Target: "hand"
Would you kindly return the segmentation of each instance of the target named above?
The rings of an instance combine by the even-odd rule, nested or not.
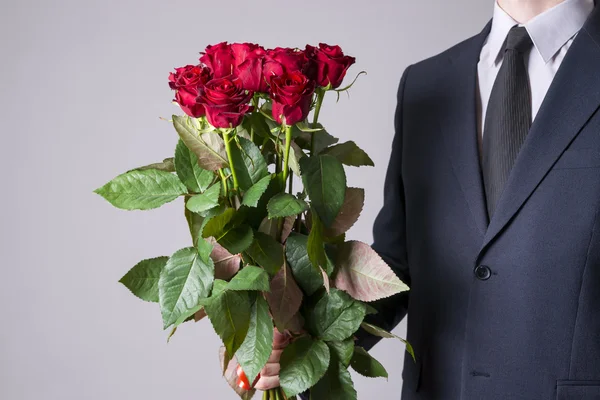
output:
[[[274,331],[273,344],[273,350],[264,368],[261,370],[259,379],[254,386],[255,389],[266,391],[267,390],[276,388],[280,386],[279,376],[280,368],[279,361],[284,348],[290,343],[290,339],[291,337],[287,331],[282,334],[275,327]]]

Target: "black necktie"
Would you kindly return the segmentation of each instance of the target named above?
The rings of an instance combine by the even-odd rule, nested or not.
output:
[[[492,89],[485,117],[483,140],[483,174],[488,213],[490,220],[506,182],[519,150],[529,130],[532,118],[530,85],[524,55],[532,46],[532,41],[524,27],[514,26],[509,32],[503,47],[503,60]]]

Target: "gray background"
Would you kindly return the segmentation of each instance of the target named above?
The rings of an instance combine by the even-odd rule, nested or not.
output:
[[[349,184],[367,189],[366,207],[359,223],[352,229],[348,237],[370,242],[372,222],[382,202],[383,177],[389,157],[396,89],[402,71],[409,64],[439,52],[480,31],[491,15],[492,0],[404,0],[390,1],[326,0],[282,1],[100,0],[94,1],[2,0],[0,11],[0,156],[1,170],[0,222],[2,269],[0,281],[0,398],[8,400],[73,399],[232,399],[236,398],[218,372],[218,338],[207,321],[182,326],[168,346],[157,306],[137,300],[116,281],[139,260],[171,253],[190,244],[179,200],[151,212],[128,212],[115,209],[91,191],[128,169],[170,156],[178,139],[170,124],[158,119],[179,112],[170,102],[172,95],[166,79],[173,67],[197,62],[197,53],[208,44],[223,41],[253,41],[268,46],[300,46],[321,41],[342,46],[346,53],[357,57],[357,64],[350,69],[350,78],[361,70],[369,71],[339,103],[328,97],[320,119],[334,135],[359,143],[377,163],[375,168],[348,169]],[[404,348],[397,341],[380,342],[372,352],[388,369],[390,378],[373,380],[354,375],[359,398],[398,399]],[[396,331],[404,336],[404,323]]]

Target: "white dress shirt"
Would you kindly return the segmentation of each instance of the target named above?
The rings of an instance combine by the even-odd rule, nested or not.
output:
[[[502,47],[509,31],[514,25],[524,26],[533,41],[534,47],[525,56],[525,61],[527,65],[531,91],[532,109],[532,118],[535,118],[550,85],[573,40],[594,8],[594,0],[566,0],[561,3],[535,17],[523,25],[519,24],[511,17],[495,2],[492,24],[490,32],[482,48],[478,65],[478,89],[479,93],[478,114],[478,136],[481,155],[482,141],[486,111],[492,88],[503,60]]]

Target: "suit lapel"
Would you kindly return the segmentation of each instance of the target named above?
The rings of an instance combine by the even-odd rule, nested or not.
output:
[[[535,189],[561,154],[597,109],[600,103],[600,11],[598,6],[592,13],[583,28],[577,35],[556,74],[537,115],[517,157],[487,230],[477,260],[479,261],[485,249],[515,215]]]
[[[443,89],[439,92],[445,94],[439,112],[442,117],[440,121],[441,130],[454,173],[460,185],[475,223],[481,236],[485,234],[488,223],[484,189],[479,158],[477,120],[477,66],[482,46],[489,33],[491,26],[491,20],[479,35],[474,37],[458,47],[451,55],[450,62],[444,69],[445,73],[439,79],[439,84]]]

